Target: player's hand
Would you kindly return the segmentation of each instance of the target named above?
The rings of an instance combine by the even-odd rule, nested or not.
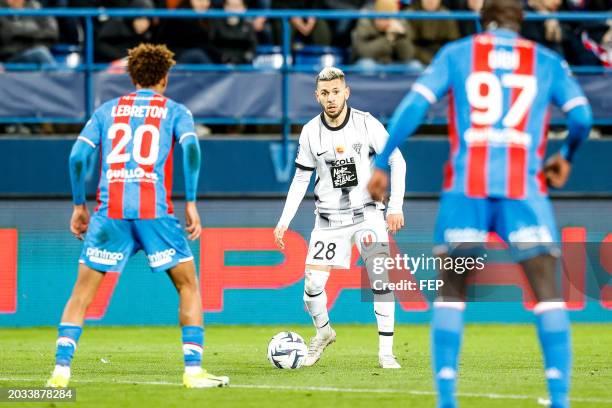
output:
[[[390,232],[394,234],[400,230],[404,225],[404,218],[403,214],[387,214],[387,224],[389,232]]]
[[[75,205],[73,211],[70,223],[70,230],[73,235],[78,239],[83,240],[83,235],[87,232],[90,219],[90,215],[88,210],[85,204],[80,205]]]
[[[187,202],[185,210],[186,223],[186,227],[185,229],[188,234],[188,239],[193,241],[199,238],[202,230],[200,217],[196,206],[195,202]]]
[[[382,201],[385,197],[387,191],[388,183],[388,174],[382,170],[378,169],[374,169],[372,176],[368,184],[368,190],[370,194],[375,201]]]
[[[556,154],[547,160],[544,167],[544,172],[546,179],[548,185],[555,188],[562,188],[568,180],[571,169],[571,163],[562,156],[560,154]]]
[[[284,234],[286,231],[288,227],[283,225],[280,225],[275,228],[273,233],[274,235],[275,241],[277,245],[280,249],[285,249],[285,245],[283,240]]]

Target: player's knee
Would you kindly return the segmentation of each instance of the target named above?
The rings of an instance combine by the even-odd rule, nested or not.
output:
[[[554,300],[559,298],[560,296],[556,283],[556,258],[550,255],[541,255],[521,262],[527,278],[537,300],[541,302]]]
[[[304,300],[310,300],[315,297],[320,296],[324,292],[326,283],[329,277],[330,272],[326,271],[307,268],[305,272],[304,296]]]

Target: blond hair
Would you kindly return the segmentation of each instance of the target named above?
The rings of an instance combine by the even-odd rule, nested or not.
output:
[[[338,68],[334,67],[324,67],[319,73],[316,77],[316,86],[321,81],[331,81],[337,79],[341,79],[344,83],[345,79],[345,75],[343,71]]]

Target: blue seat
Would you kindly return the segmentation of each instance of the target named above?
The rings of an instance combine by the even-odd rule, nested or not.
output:
[[[81,63],[81,56],[82,48],[80,45],[72,44],[56,44],[51,47],[51,52],[58,63],[65,65],[71,68],[75,67]]]
[[[259,45],[256,49],[256,55],[253,61],[253,66],[259,68],[272,68],[277,69],[281,68],[283,64],[283,60],[282,47],[275,45]],[[291,64],[291,55],[290,57],[289,64]]]
[[[345,50],[335,47],[328,46],[306,45],[296,51],[295,59],[296,61],[296,65],[309,66],[323,66],[342,65],[345,60]]]

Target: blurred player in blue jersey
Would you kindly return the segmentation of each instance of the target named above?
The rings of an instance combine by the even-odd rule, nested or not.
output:
[[[567,407],[571,367],[570,323],[556,283],[555,272],[558,238],[551,205],[547,195],[547,184],[557,188],[562,187],[569,176],[573,154],[578,146],[588,135],[592,121],[590,105],[566,65],[555,53],[517,35],[524,17],[519,0],[486,0],[481,15],[486,32],[450,43],[442,49],[399,106],[389,124],[390,137],[383,153],[376,158],[376,170],[369,185],[372,196],[378,200],[385,192],[388,184],[387,167],[389,155],[405,138],[416,130],[430,105],[449,93],[449,119],[450,157],[445,169],[445,178],[435,235],[437,253],[443,257],[459,256],[460,251],[486,240],[488,232],[495,232],[508,243],[515,260],[522,265],[538,303],[535,308],[537,329],[544,357],[545,371],[552,407]],[[432,362],[438,397],[438,407],[456,407],[455,388],[465,305],[466,275],[446,270],[441,272],[444,285],[434,306],[432,325]],[[564,147],[543,166],[550,102],[560,107],[567,116],[569,134]]]
[[[201,232],[201,224],[196,205],[196,190],[200,164],[200,150],[192,116],[186,107],[163,96],[168,83],[168,72],[174,63],[173,54],[164,46],[142,44],[129,51],[128,70],[137,91],[105,103],[96,110],[78,137],[71,152],[69,164],[72,186],[74,206],[70,231],[77,237],[84,240],[77,280],[62,316],[58,334],[55,370],[46,385],[53,387],[67,387],[70,377],[70,366],[82,329],[85,314],[106,272],[121,272],[131,256],[143,249],[153,272],[167,272],[175,286],[180,297],[179,318],[181,324],[185,367],[182,383],[189,388],[204,388],[228,385],[228,378],[211,375],[201,368],[204,335],[201,302],[194,260],[183,231],[174,213],[171,197],[172,189],[173,150],[176,143],[182,144],[186,195],[186,230],[190,240],[198,239]],[[86,160],[95,151],[99,152],[101,169],[97,198],[98,204],[91,219],[86,206],[85,189]]]

